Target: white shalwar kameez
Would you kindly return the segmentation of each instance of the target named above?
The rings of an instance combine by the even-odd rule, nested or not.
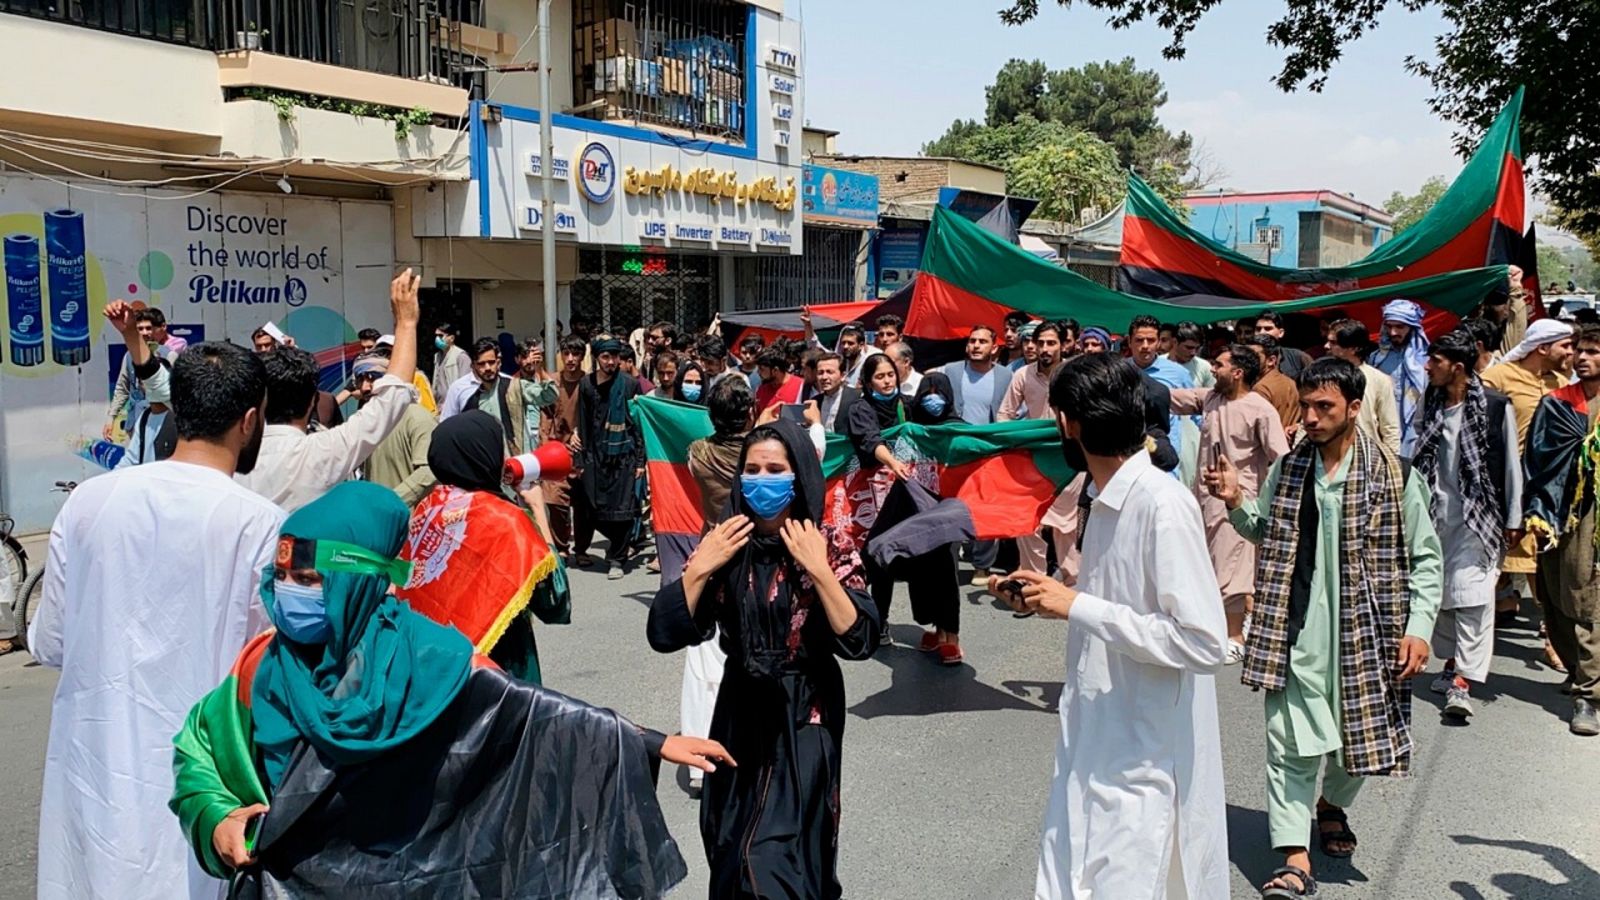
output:
[[[84,482],[68,498],[52,527],[40,609],[30,628],[28,645],[39,663],[62,670],[52,709],[40,812],[37,883],[39,898],[127,900],[220,897],[227,886],[200,871],[167,804],[173,792],[173,741],[192,705],[223,680],[243,644],[269,624],[257,595],[263,571],[271,562],[283,511],[215,469],[170,460],[107,473]]]
[[[1044,825],[1036,883],[1036,898],[1096,900],[1214,900],[1230,896],[1222,764],[1214,674],[1224,663],[1227,629],[1199,510],[1191,491],[1156,468],[1143,452],[1127,460],[1093,502],[1085,530],[1077,597],[1068,617],[1065,682],[1060,702],[1061,736]]]
[[[1439,441],[1437,483],[1430,501],[1444,559],[1444,592],[1433,634],[1432,651],[1439,659],[1454,659],[1455,671],[1468,681],[1482,684],[1489,671],[1493,653],[1495,591],[1500,572],[1500,554],[1491,554],[1467,522],[1467,508],[1460,484],[1461,432],[1465,403],[1442,409],[1443,422]],[[1489,429],[1500,428],[1506,452],[1504,479],[1507,509],[1513,518],[1504,525],[1510,531],[1521,527],[1523,473],[1520,455],[1516,452],[1518,432],[1513,409],[1507,404],[1503,423],[1488,422]]]

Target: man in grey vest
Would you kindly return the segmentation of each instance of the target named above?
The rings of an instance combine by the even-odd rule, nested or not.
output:
[[[957,411],[963,421],[972,424],[987,424],[995,421],[1014,372],[996,363],[996,333],[991,327],[982,324],[972,327],[967,340],[965,359],[946,364],[941,370],[951,384]],[[998,553],[998,541],[975,541],[968,544],[968,552],[974,568],[972,585],[985,585]]]

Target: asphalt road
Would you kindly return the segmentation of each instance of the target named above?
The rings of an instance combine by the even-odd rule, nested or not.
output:
[[[890,619],[896,645],[869,661],[844,665],[850,709],[845,741],[840,875],[848,898],[1020,898],[1030,896],[1042,810],[1052,769],[1065,626],[1059,622],[1014,619],[974,591],[963,614],[968,665],[942,669],[913,647],[918,634],[901,593]],[[1370,781],[1350,814],[1361,848],[1348,863],[1314,857],[1327,898],[1591,900],[1600,896],[1600,741],[1568,735],[1557,675],[1536,663],[1536,635],[1526,628],[1503,633],[1493,675],[1469,726],[1442,725],[1437,698],[1422,686],[1415,707],[1418,754],[1414,779]],[[657,580],[639,569],[617,583],[591,572],[574,572],[574,625],[540,629],[542,663],[548,685],[667,731],[676,729],[683,659],[651,653],[643,638],[645,614]],[[18,654],[0,657],[0,898],[32,897],[39,789],[54,675]],[[1278,860],[1267,849],[1261,699],[1238,683],[1236,667],[1219,677],[1234,896],[1248,898]],[[705,896],[706,870],[686,778],[663,773],[659,797],[692,874],[674,896]]]

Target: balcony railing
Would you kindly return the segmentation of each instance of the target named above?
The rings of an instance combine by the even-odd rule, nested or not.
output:
[[[481,0],[0,0],[0,13],[12,13],[114,33],[186,45],[217,52],[255,50],[354,69],[409,78],[429,78],[472,90],[482,78],[471,70],[479,63],[461,44],[457,23],[482,25]]]

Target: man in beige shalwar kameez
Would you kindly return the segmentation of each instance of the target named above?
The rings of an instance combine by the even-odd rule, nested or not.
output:
[[[1262,372],[1261,359],[1250,346],[1232,345],[1219,354],[1213,368],[1215,388],[1171,390],[1171,403],[1174,414],[1202,415],[1199,465],[1202,470],[1214,466],[1219,449],[1238,471],[1242,490],[1253,495],[1272,463],[1290,449],[1277,412],[1269,401],[1252,389]],[[1195,492],[1201,508],[1209,548],[1227,619],[1229,639],[1227,662],[1232,665],[1242,658],[1244,645],[1243,624],[1253,596],[1256,562],[1255,545],[1241,537],[1228,521],[1227,508],[1197,481]]]

